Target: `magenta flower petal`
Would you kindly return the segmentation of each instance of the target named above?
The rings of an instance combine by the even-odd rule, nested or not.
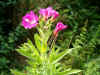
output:
[[[53,8],[49,6],[49,7],[45,9],[48,11],[48,19],[51,15],[52,17],[52,14]]]
[[[48,11],[45,9],[40,9],[39,14],[43,16],[48,16]]]
[[[25,29],[30,29],[37,26],[39,18],[38,17],[33,11],[31,11],[28,13],[24,16],[23,15],[22,22],[22,27],[23,25]]]
[[[56,19],[59,15],[59,13],[57,11],[53,10],[52,13],[53,19]]]

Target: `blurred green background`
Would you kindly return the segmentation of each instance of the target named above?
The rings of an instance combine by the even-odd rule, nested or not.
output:
[[[11,75],[10,73],[10,69],[14,68],[21,69],[24,67],[25,61],[24,63],[25,58],[17,53],[15,50],[21,43],[25,42],[28,37],[30,37],[27,32],[20,24],[22,16],[28,11],[33,10],[36,12],[41,8],[45,8],[49,6],[51,6],[59,12],[61,16],[58,19],[58,21],[63,21],[65,25],[66,24],[68,25],[68,29],[65,30],[63,34],[63,32],[60,32],[57,42],[56,41],[57,45],[62,47],[62,50],[66,48],[73,48],[78,46],[82,47],[78,49],[73,51],[74,52],[70,55],[65,57],[62,61],[62,63],[68,67],[77,68],[83,70],[82,72],[77,75],[100,75],[100,52],[100,1],[98,0],[0,0],[0,75]]]

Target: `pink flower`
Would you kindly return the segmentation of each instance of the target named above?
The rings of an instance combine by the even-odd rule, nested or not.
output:
[[[23,25],[25,29],[30,29],[37,26],[39,18],[38,17],[33,11],[31,11],[28,13],[24,16],[23,15],[22,22],[22,27]]]
[[[55,29],[54,30],[53,34],[56,36],[57,36],[58,32],[62,30],[67,28],[68,26],[63,24],[62,22],[58,22]]]
[[[53,17],[53,19],[56,19],[59,15],[60,14],[56,11],[52,9],[54,8],[51,7],[47,7],[49,8],[41,9],[40,8],[39,14],[45,18],[46,20],[51,17]]]

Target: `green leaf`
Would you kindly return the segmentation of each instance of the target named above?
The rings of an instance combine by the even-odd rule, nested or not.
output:
[[[61,60],[63,57],[72,51],[72,49],[67,49],[69,50],[65,50],[63,51],[58,53],[58,51],[59,51],[61,50],[56,51],[52,50],[50,57],[50,62],[52,62],[54,64]],[[53,52],[54,52],[54,53],[53,54]]]
[[[82,70],[73,69],[67,72],[66,73],[65,75],[69,75],[81,72]]]
[[[27,41],[29,42],[22,44],[22,46],[18,48],[20,49],[16,49],[19,53],[31,59],[35,56],[39,56],[39,53],[30,40]]]
[[[55,75],[68,75],[75,74],[81,72],[81,70],[73,69],[75,70],[71,69],[67,69],[67,70],[60,72],[59,72]]]
[[[11,72],[15,75],[27,75],[25,73],[17,71],[18,70],[11,70]]]
[[[36,34],[34,35],[35,43],[37,48],[41,53],[41,48],[42,44],[40,38],[38,34]]]

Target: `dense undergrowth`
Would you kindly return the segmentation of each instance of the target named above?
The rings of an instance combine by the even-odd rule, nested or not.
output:
[[[99,61],[100,63],[100,58],[99,54],[100,52],[99,48],[100,42],[100,21],[100,1],[96,0],[95,1],[91,0],[92,1],[84,0],[72,0],[74,1],[68,0],[49,0],[51,1],[45,0],[22,0],[24,1],[18,0],[4,0],[0,1],[0,23],[0,71],[1,75],[6,75],[7,72],[9,72],[10,68],[15,68],[15,67],[19,69],[22,68],[19,66],[21,66],[17,59],[15,58],[19,55],[15,56],[13,52],[14,50],[15,52],[15,48],[24,41],[25,41],[26,35],[27,34],[23,28],[24,27],[20,27],[19,22],[21,22],[21,16],[25,14],[24,13],[30,10],[30,9],[34,9],[35,11],[35,12],[42,7],[43,8],[50,6],[51,6],[58,11],[61,15],[58,20],[58,21],[60,20],[67,24],[68,24],[68,29],[63,32],[60,32],[60,34],[56,42],[57,46],[61,46],[62,48],[62,50],[68,48],[74,48],[79,47],[78,49],[74,50],[72,54],[65,56],[63,60],[61,62],[68,67],[77,68],[83,70],[79,75],[100,75],[100,66]]]

